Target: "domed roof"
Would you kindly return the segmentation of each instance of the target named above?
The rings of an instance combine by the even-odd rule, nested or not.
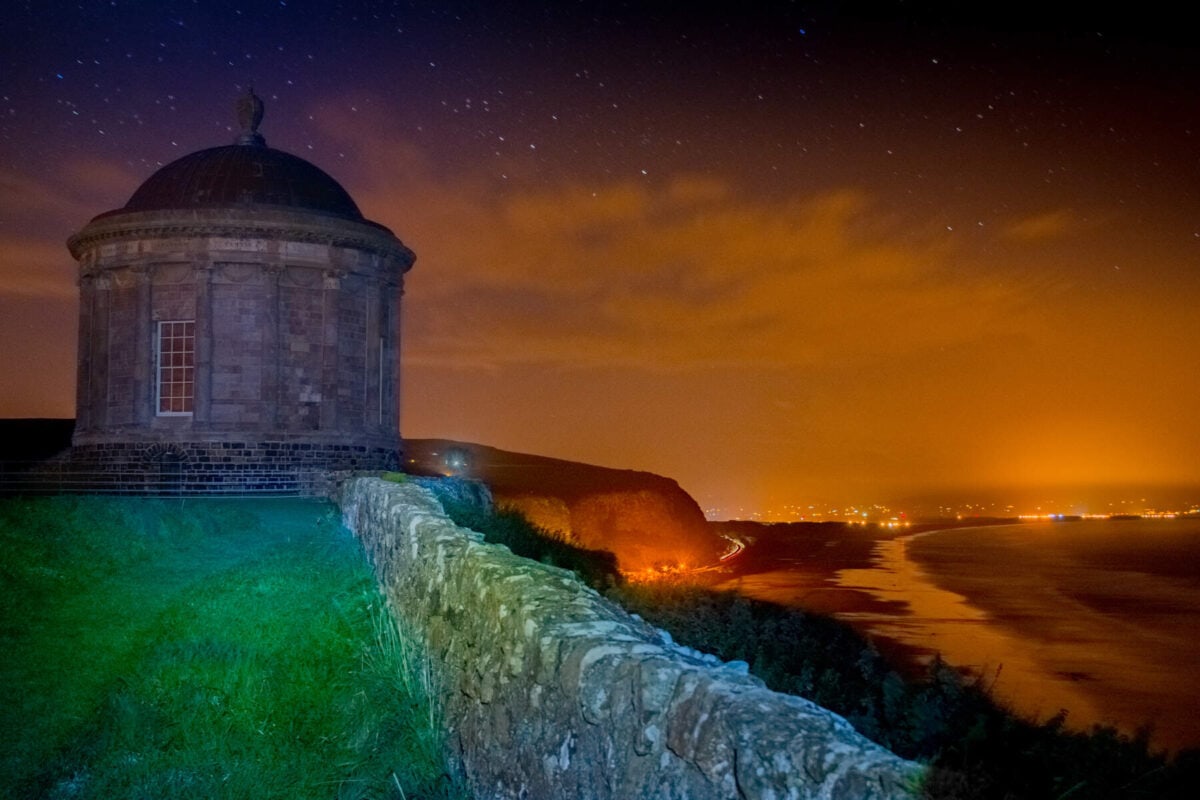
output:
[[[124,207],[115,213],[256,205],[264,205],[319,212],[362,222],[362,214],[348,193],[329,175],[309,162],[285,152],[269,148],[258,130],[264,111],[262,100],[250,88],[236,101],[235,108],[241,130],[234,145],[212,148],[192,153],[162,167],[139,187]]]
[[[363,216],[352,198],[338,182],[316,166],[300,158],[255,142],[206,149],[187,155],[159,169],[137,189],[121,211],[129,212],[255,205],[281,206],[324,213],[355,220],[362,220]]]

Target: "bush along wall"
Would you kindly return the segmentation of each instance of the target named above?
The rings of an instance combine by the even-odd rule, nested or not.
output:
[[[813,798],[866,800],[909,797],[923,774],[922,768],[863,738],[842,718],[802,698],[770,691],[739,662],[727,663],[672,643],[670,637],[600,597],[565,570],[524,559],[451,522],[432,493],[419,485],[364,478],[344,482],[340,498],[345,524],[361,538],[392,608],[424,641],[439,677],[449,735],[476,798],[588,797],[593,798]]]

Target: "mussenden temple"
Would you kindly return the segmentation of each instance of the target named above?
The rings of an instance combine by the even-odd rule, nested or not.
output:
[[[157,170],[121,208],[98,215],[67,242],[78,264],[80,293],[76,420],[70,457],[72,470],[118,488],[169,484],[185,491],[210,492],[286,489],[329,470],[397,468],[400,462],[399,405],[400,306],[404,277],[416,257],[389,229],[366,219],[340,183],[309,162],[268,146],[259,131],[263,102],[250,91],[236,103],[240,132],[234,143],[189,154]]]

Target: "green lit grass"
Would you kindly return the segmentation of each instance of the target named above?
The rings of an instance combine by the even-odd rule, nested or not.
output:
[[[464,794],[447,774],[428,674],[386,612],[358,544],[339,526],[332,505],[296,500],[161,501],[79,497],[0,500],[0,796],[67,798],[309,798],[456,797]]]

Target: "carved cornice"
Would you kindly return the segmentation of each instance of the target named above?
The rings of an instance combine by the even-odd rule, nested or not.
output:
[[[175,260],[158,263],[130,263],[122,259],[116,259],[110,264],[81,264],[75,283],[81,287],[89,285],[107,289],[112,287],[112,282],[124,280],[140,285],[154,283],[154,275],[161,275],[168,270],[186,270],[197,285],[215,281],[231,283],[246,283],[262,276],[270,285],[306,288],[347,289],[349,278],[359,279],[369,285],[392,289],[403,286],[403,274],[396,271],[387,272],[361,271],[354,269],[331,268],[320,264],[295,264],[278,261],[243,261],[233,262],[202,260],[183,262]],[[170,284],[188,283],[183,276],[166,281]]]
[[[185,238],[209,238],[260,239],[319,244],[357,249],[377,254],[395,263],[403,273],[411,267],[416,255],[388,230],[382,226],[311,213],[284,211],[222,209],[218,210],[116,213],[99,216],[66,242],[74,258],[79,260],[99,245],[111,242],[148,239]]]

